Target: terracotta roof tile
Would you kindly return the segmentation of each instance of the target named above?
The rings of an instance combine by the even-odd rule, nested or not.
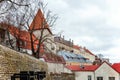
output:
[[[44,22],[46,22],[46,21],[43,14],[41,10],[39,9],[31,24],[29,28],[29,30],[37,30],[44,29],[48,29],[48,31],[52,34],[51,30],[50,29],[48,24]],[[43,27],[43,25],[44,25],[44,26]]]
[[[78,50],[80,50],[80,46],[76,45],[73,45],[73,49],[74,48]]]
[[[46,53],[42,55],[42,58],[44,58],[46,62],[55,63],[60,63],[65,64],[65,61],[63,57],[61,56],[56,55],[52,53]]]
[[[113,68],[118,72],[120,73],[120,63],[115,63],[112,65],[112,69]]]
[[[79,65],[67,65],[66,67],[71,70],[74,71],[94,71],[100,66],[98,65],[92,65],[80,67]]]
[[[15,26],[4,23],[1,23],[0,25],[4,27],[5,28],[6,27],[10,33],[11,34],[16,38],[17,38],[22,41],[27,43],[26,44],[26,45],[19,46],[22,48],[31,50],[31,41],[30,37],[31,37],[29,32],[21,30],[20,30],[16,27]],[[34,34],[32,34],[32,38],[34,43],[33,45],[35,50],[37,49],[37,46],[39,41],[37,39]],[[42,52],[44,52],[43,45],[44,44],[42,44],[40,52],[44,53]]]

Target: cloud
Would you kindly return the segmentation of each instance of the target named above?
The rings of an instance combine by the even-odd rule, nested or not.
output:
[[[120,26],[119,28],[120,22],[120,8],[119,10],[120,4],[119,6],[120,1],[118,0],[79,0],[75,1],[71,0],[59,0],[55,1],[55,0],[50,1],[47,0],[46,2],[48,1],[48,6],[59,15],[60,18],[59,18],[57,22],[55,34],[56,33],[62,30],[63,30],[65,36],[74,40],[74,43],[78,44],[81,46],[85,46],[89,49],[96,54],[100,53],[106,56],[106,57],[110,57],[111,61],[113,62],[117,61],[111,57],[113,56],[117,58],[118,58],[117,56],[120,51],[120,45],[118,44],[120,40],[119,33],[120,35]]]
[[[120,23],[120,8],[119,10],[120,4],[119,6],[120,1],[118,0],[112,1],[114,0],[107,0],[107,9],[106,13],[107,23],[109,25],[111,25],[115,27],[119,27]]]

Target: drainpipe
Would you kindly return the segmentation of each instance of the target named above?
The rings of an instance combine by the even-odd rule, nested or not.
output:
[[[120,80],[120,72],[119,74],[119,80]]]
[[[94,72],[94,80],[95,80],[95,70]]]

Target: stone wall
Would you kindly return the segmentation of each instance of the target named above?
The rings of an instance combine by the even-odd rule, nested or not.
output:
[[[75,75],[72,73],[66,73],[56,74],[58,73],[54,74],[56,73],[51,73],[50,76],[51,76],[51,80],[75,80]]]
[[[32,56],[22,53],[20,53],[5,47],[0,45],[0,80],[10,80],[11,75],[13,75],[15,73],[19,73],[21,71],[46,71],[47,73],[47,68],[48,68],[46,63],[32,57]]]

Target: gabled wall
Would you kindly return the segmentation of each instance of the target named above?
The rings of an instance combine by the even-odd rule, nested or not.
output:
[[[97,80],[97,77],[103,77],[103,80],[109,80],[109,77],[115,77],[115,80],[119,80],[119,76],[118,72],[115,71],[110,65],[105,62],[95,71],[95,80]]]

